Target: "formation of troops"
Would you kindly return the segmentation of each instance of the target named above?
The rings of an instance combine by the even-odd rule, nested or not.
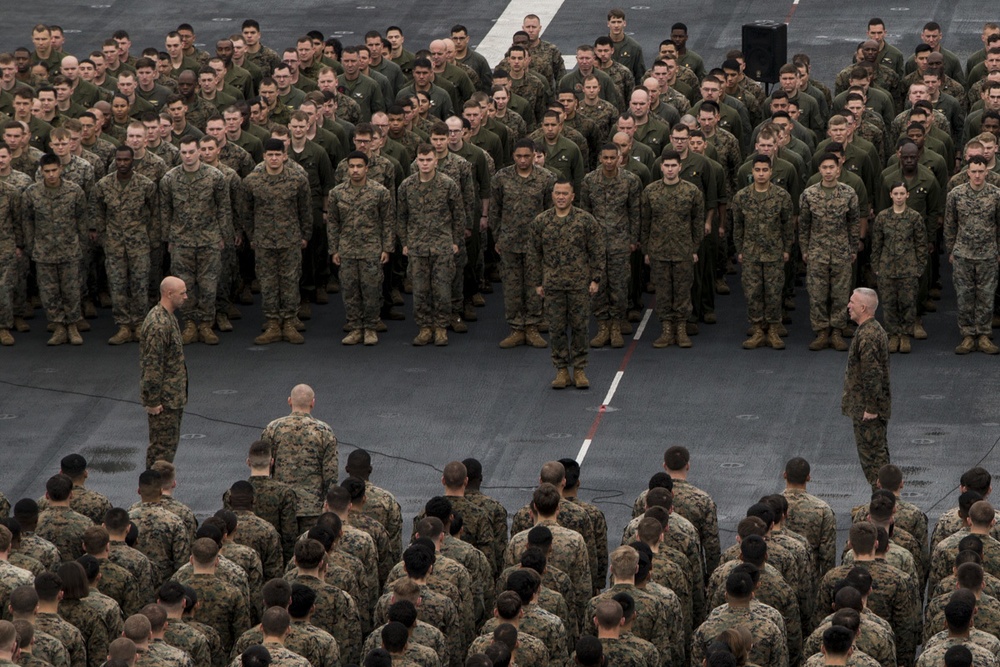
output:
[[[735,544],[722,544],[716,502],[688,479],[699,471],[687,447],[672,446],[638,498],[621,536],[611,535],[602,509],[581,499],[581,466],[572,458],[546,462],[522,508],[507,507],[485,493],[491,475],[476,458],[449,462],[417,502],[421,508],[407,525],[394,494],[374,483],[379,477],[366,450],[353,449],[342,468],[332,427],[312,415],[316,400],[309,386],[298,385],[289,396],[290,414],[271,421],[247,452],[248,477],[218,489],[221,510],[200,519],[183,502],[184,480],[170,461],[156,460],[138,478],[138,500],[126,510],[87,486],[87,460],[77,453],[64,457],[40,499],[0,500],[0,663],[39,667],[225,667],[277,665],[288,667],[688,667],[707,665],[925,667],[993,667],[1000,658],[1000,545],[990,472],[977,466],[961,475],[958,506],[943,513],[931,531],[925,512],[905,499],[902,470],[888,463],[878,470],[870,502],[852,508],[848,544],[838,555],[837,520],[828,503],[809,492],[810,464],[800,457],[786,461],[782,484],[721,529],[735,534]]]
[[[12,345],[41,305],[52,345],[81,343],[100,307],[109,308],[117,328],[110,345],[138,341],[141,322],[165,274],[184,279],[189,297],[180,310],[183,343],[216,344],[258,292],[264,317],[256,343],[300,342],[313,309],[341,291],[346,312],[344,345],[375,345],[389,322],[402,320],[403,293],[412,293],[417,346],[448,344],[448,331],[465,334],[496,283],[503,282],[504,315],[510,329],[500,348],[551,346],[557,386],[586,386],[587,347],[622,347],[651,292],[662,328],[653,346],[690,348],[700,325],[716,323],[715,297],[731,292],[726,276],[740,272],[750,327],[743,347],[783,349],[797,286],[806,286],[812,350],[845,350],[853,329],[845,308],[853,287],[879,287],[891,352],[907,353],[927,335],[922,320],[941,297],[941,257],[952,263],[961,341],[954,352],[998,354],[991,328],[1000,325],[997,290],[1000,226],[1000,167],[995,156],[1000,128],[1000,25],[985,23],[982,49],[963,62],[944,46],[940,24],[926,22],[911,56],[886,41],[885,21],[873,17],[854,53],[847,53],[832,89],[810,77],[810,57],[801,52],[780,68],[772,94],[746,75],[744,55],[734,49],[714,68],[688,47],[688,27],[677,22],[652,56],[626,33],[626,13],[614,8],[607,13],[608,33],[575,49],[576,67],[567,72],[560,49],[542,39],[539,17],[528,14],[501,62],[490,63],[472,48],[464,25],[412,53],[399,26],[365,32],[363,43],[347,45],[311,30],[281,51],[265,46],[258,21],[214,41],[214,52],[196,49],[194,28],[186,22],[140,53],[120,29],[93,51],[69,42],[59,26],[35,25],[31,45],[0,56],[0,345]],[[598,333],[590,339],[589,314],[596,316]]]

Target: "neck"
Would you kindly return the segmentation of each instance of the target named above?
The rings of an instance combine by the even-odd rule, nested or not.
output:
[[[54,614],[58,612],[58,602],[56,601],[51,602],[39,601],[37,608],[37,613],[50,613]]]
[[[284,638],[279,636],[267,635],[263,635],[263,643],[271,643],[275,644],[284,645]]]
[[[270,477],[270,466],[255,467],[251,467],[250,477]]]
[[[616,639],[620,638],[620,635],[622,630],[621,626],[617,626],[611,629],[607,629],[603,628],[598,625],[597,627],[598,639]]]
[[[216,566],[211,566],[201,565],[197,563],[193,563],[193,574],[210,575],[214,575],[216,571]]]
[[[868,562],[876,560],[877,553],[873,553],[863,554],[855,551],[855,561],[858,562],[868,561]]]

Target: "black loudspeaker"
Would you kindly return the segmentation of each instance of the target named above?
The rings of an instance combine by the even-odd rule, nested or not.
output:
[[[742,49],[745,60],[745,74],[758,82],[772,84],[779,83],[779,68],[787,62],[787,25],[783,23],[760,22],[742,25]]]

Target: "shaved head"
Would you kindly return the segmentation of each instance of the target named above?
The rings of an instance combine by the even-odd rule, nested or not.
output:
[[[292,390],[289,399],[289,404],[293,409],[304,408],[308,409],[314,404],[315,396],[313,389],[309,386],[305,384],[298,384]]]

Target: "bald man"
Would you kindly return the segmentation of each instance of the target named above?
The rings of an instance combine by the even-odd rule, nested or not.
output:
[[[888,340],[885,331],[874,317],[878,306],[878,297],[874,290],[867,288],[859,288],[854,290],[848,304],[848,311],[851,318],[858,326],[849,350],[842,401],[842,413],[852,418],[859,458],[865,475],[873,490],[877,488],[878,472],[881,467],[890,463],[887,441],[887,424],[891,410]]]
[[[149,441],[146,456],[147,470],[157,460],[173,461],[179,441],[183,409],[187,399],[187,372],[180,329],[174,312],[188,299],[185,281],[169,275],[160,283],[160,300],[148,313],[139,331],[140,345],[140,399],[148,415]]]
[[[321,513],[327,489],[338,481],[338,450],[337,439],[329,425],[313,417],[311,413],[315,405],[315,393],[309,385],[301,384],[294,386],[287,401],[291,411],[290,415],[271,421],[262,433],[260,439],[270,445],[274,462],[273,478],[292,487],[296,495],[296,514],[300,534],[312,527]]]

